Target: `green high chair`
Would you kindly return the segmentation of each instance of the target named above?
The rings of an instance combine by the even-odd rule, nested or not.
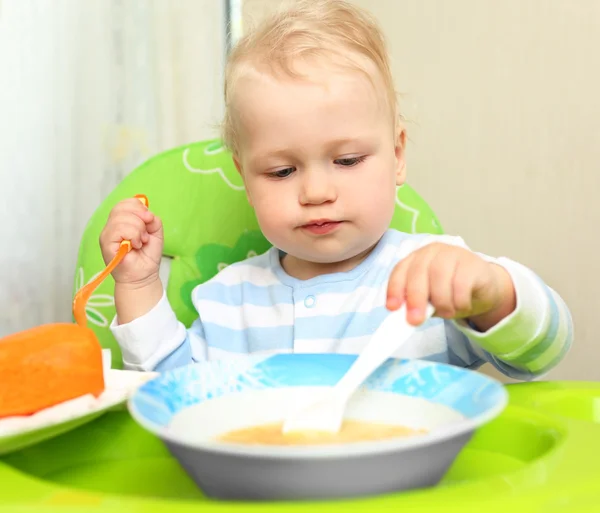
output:
[[[229,503],[206,500],[159,440],[138,426],[123,407],[104,414],[72,430],[23,449],[0,456],[0,511],[47,513],[60,512],[119,513],[155,512],[304,511],[355,511],[466,512],[473,511],[600,512],[600,413],[600,383],[544,382],[509,386],[510,404],[499,417],[479,430],[439,485],[430,489],[357,500],[309,503]],[[252,209],[248,205],[240,178],[227,151],[218,139],[175,148],[149,159],[125,178],[92,215],[82,239],[76,267],[74,291],[92,279],[104,266],[97,240],[112,207],[119,201],[139,193],[147,194],[153,211],[163,219],[165,235],[164,257],[168,265],[167,295],[179,319],[188,327],[196,316],[190,298],[191,290],[229,264],[266,251],[269,245],[260,232]],[[412,233],[442,233],[441,225],[428,204],[408,185],[398,188],[392,227]],[[121,353],[108,328],[115,314],[112,279],[107,279],[88,301],[87,320],[103,346],[111,350],[113,368],[122,368]]]

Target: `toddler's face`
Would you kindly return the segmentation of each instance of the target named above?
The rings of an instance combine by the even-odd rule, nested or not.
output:
[[[334,70],[323,67],[313,67],[308,70],[310,80],[277,77],[252,71],[239,80],[234,106],[240,123],[240,149],[235,161],[244,179],[249,200],[255,209],[258,221],[265,236],[272,244],[287,253],[283,266],[296,269],[296,274],[319,274],[318,266],[329,268],[325,272],[341,271],[353,266],[375,245],[390,224],[395,204],[396,188],[404,179],[403,132],[395,138],[393,120],[384,98],[383,89],[377,90],[379,77],[374,76],[375,86],[360,72]],[[312,267],[312,271],[302,272],[303,268]]]

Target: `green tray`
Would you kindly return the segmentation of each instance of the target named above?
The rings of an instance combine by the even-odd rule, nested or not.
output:
[[[22,450],[0,457],[0,511],[48,513],[57,512],[117,513],[156,512],[291,511],[358,511],[463,512],[473,510],[491,512],[508,510],[547,513],[600,511],[600,398],[600,383],[568,382],[543,382],[508,386],[511,402],[502,415],[476,433],[439,485],[429,489],[348,501],[281,503],[243,503],[214,501],[205,498],[157,438],[138,427],[126,411],[110,411],[93,421],[71,431]]]

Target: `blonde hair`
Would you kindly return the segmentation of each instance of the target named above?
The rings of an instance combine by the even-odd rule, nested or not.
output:
[[[327,57],[336,64],[360,71],[372,78],[360,61],[352,58],[352,54],[366,58],[375,66],[383,81],[387,101],[395,123],[398,118],[397,96],[394,88],[385,39],[375,18],[365,11],[343,0],[297,0],[292,6],[278,11],[250,30],[240,39],[229,55],[225,71],[224,93],[225,101],[225,114],[222,126],[222,138],[225,146],[236,155],[239,151],[237,126],[232,100],[237,79],[248,66],[255,68],[267,68],[273,73],[284,73],[292,77],[299,76],[293,67],[294,61],[304,58]]]

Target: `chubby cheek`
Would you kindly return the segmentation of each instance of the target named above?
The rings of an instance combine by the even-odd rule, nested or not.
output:
[[[346,196],[348,202],[356,208],[360,217],[362,217],[362,222],[374,228],[387,227],[391,221],[395,207],[396,189],[395,178],[390,173],[374,172],[366,176],[358,183],[351,183],[351,187],[348,188]]]
[[[268,191],[261,188],[254,188],[250,187],[248,191],[249,200],[254,208],[257,219],[261,229],[264,235],[272,244],[276,244],[278,237],[284,226],[288,226],[290,222],[289,216],[290,208],[289,201],[285,201],[284,195],[272,190]]]

